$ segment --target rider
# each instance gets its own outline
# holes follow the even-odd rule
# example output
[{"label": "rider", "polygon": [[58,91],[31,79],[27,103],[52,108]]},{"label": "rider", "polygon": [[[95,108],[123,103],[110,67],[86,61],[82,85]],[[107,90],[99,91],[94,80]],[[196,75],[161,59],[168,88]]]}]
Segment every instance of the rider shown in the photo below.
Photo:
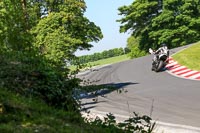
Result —
[{"label": "rider", "polygon": [[[162,45],[162,47],[161,47],[157,50],[154,52],[153,64],[153,66],[155,62],[158,58],[160,54],[166,54],[169,58],[169,51],[167,46],[164,42]],[[153,69],[152,68],[152,70],[153,70]]]},{"label": "rider", "polygon": [[169,56],[169,51],[167,46],[164,42],[162,45],[162,47],[160,47],[157,51],[156,49],[155,54],[167,54],[165,55]]}]

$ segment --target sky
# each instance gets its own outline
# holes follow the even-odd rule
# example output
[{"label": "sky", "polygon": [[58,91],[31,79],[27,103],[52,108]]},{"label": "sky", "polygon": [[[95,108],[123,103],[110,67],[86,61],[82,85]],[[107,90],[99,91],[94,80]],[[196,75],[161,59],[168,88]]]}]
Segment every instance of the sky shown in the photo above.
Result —
[{"label": "sky", "polygon": [[102,51],[111,49],[115,48],[126,47],[127,42],[127,38],[131,35],[127,33],[119,33],[119,29],[120,23],[115,21],[121,18],[123,17],[117,14],[120,12],[117,9],[122,6],[125,5],[129,5],[134,1],[132,0],[85,0],[87,7],[85,14],[85,15],[89,20],[93,22],[98,26],[100,27],[103,34],[104,38],[97,43],[93,42],[92,43],[93,47],[89,50],[91,51],[83,50],[85,51],[77,51],[75,54],[78,56],[92,54],[98,52],[102,52]]}]

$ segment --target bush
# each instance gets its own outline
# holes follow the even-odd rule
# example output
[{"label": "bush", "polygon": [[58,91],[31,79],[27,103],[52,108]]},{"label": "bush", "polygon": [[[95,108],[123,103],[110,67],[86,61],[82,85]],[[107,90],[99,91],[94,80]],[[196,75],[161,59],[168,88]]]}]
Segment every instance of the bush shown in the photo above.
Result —
[{"label": "bush", "polygon": [[0,58],[0,86],[16,92],[16,93],[27,96],[36,96],[42,99],[48,104],[57,107],[65,108],[67,110],[76,110],[78,105],[77,105],[72,96],[72,92],[73,88],[77,87],[79,83],[78,79],[68,77],[69,70],[66,68],[62,68],[51,65],[51,63],[45,63],[49,61],[43,58],[34,56],[29,53],[25,53],[15,52],[12,51],[12,53],[7,52],[5,53],[1,53]]},{"label": "bush", "polygon": [[131,51],[128,55],[132,58],[135,58],[140,57],[146,55],[146,52],[139,49],[138,45],[134,45],[133,47],[132,45]]},{"label": "bush", "polygon": [[[105,117],[104,116],[104,120],[103,120],[98,117],[97,117],[93,120],[89,122],[92,126],[93,125],[104,128],[104,129],[109,131],[110,132],[120,133],[122,132],[133,133],[131,132],[138,133],[152,133],[154,129],[155,125],[155,122],[152,123],[152,119],[149,117],[145,115],[141,116],[134,112],[133,111],[134,116],[132,117],[131,117],[123,122],[119,123],[116,122],[116,119],[114,115],[110,113]],[[89,121],[86,117],[86,121],[88,122]]]}]

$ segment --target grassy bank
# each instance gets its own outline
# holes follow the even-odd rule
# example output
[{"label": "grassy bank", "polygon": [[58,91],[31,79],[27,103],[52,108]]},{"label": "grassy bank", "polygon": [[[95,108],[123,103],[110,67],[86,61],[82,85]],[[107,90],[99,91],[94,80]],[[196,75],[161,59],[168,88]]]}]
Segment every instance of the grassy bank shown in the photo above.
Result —
[{"label": "grassy bank", "polygon": [[2,88],[0,88],[0,132],[3,133],[37,133],[35,132],[42,133],[72,133],[77,132],[75,133],[103,132],[104,130],[95,126],[90,126],[90,125],[83,122],[83,120],[79,114],[75,112],[68,112],[61,109],[56,109],[47,105],[43,101],[34,99],[36,98],[28,98],[21,96]]},{"label": "grassy bank", "polygon": [[126,55],[120,55],[122,56],[118,56],[105,59],[100,60],[93,62],[89,62],[90,65],[93,66],[103,65],[108,64],[112,64],[123,61],[131,59]]},{"label": "grassy bank", "polygon": [[[129,121],[120,123],[117,124],[115,118],[112,114],[108,114],[104,121],[97,118],[95,121],[88,123],[81,117],[79,113],[75,112],[71,112],[60,109],[53,108],[42,101],[33,97],[25,97],[12,92],[2,88],[0,88],[0,132],[3,133],[105,133],[114,133],[135,132],[133,131],[140,132],[147,131],[151,133],[154,128],[155,123],[150,123],[151,118],[147,116],[140,116],[136,113],[135,116],[129,118]],[[142,122],[143,126],[138,126]]]},{"label": "grassy bank", "polygon": [[174,55],[173,54],[173,58],[177,61],[178,61],[178,63],[189,68],[194,70],[198,70],[199,72],[200,68],[200,42],[197,42],[197,43],[184,50],[181,51]]},{"label": "grassy bank", "polygon": [[[120,55],[122,56],[118,56],[109,58],[96,61],[87,63],[86,66],[88,67],[99,66],[108,64],[112,64],[123,61],[128,60],[131,58],[127,56],[129,55]],[[70,70],[74,70],[77,68],[74,66],[70,66]]]}]

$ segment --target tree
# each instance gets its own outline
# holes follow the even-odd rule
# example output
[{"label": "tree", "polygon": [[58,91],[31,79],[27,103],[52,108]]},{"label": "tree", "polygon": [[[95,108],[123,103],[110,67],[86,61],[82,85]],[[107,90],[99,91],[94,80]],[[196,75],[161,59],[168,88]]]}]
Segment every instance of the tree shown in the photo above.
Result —
[{"label": "tree", "polygon": [[169,0],[171,1],[166,1],[164,4],[164,9],[162,13],[156,18],[152,21],[152,29],[150,33],[149,34],[150,39],[152,39],[157,38],[155,42],[155,43],[160,44],[163,42],[167,43],[171,48],[188,44],[189,43],[195,42],[199,40],[200,34],[200,28],[199,30],[200,24],[200,8],[199,1],[197,0]]},{"label": "tree", "polygon": [[67,0],[63,1],[63,0],[59,1],[48,1],[46,7],[43,7],[48,9],[48,13],[47,17],[44,17],[33,30],[33,34],[34,34],[36,38],[35,45],[39,50],[41,55],[43,55],[55,63],[60,64],[66,59],[70,58],[74,56],[74,52],[78,49],[88,49],[92,47],[91,43],[89,42],[95,41],[99,41],[103,36],[101,32],[100,27],[96,26],[93,22],[91,22],[85,17],[84,16],[84,12],[86,7],[83,1]]},{"label": "tree", "polygon": [[24,16],[25,5],[18,0],[13,0],[12,2],[9,0],[4,0],[6,1],[0,2],[1,9],[0,12],[0,29],[1,33],[0,38],[0,42],[1,48],[13,50],[23,51],[26,49],[31,47],[30,45],[32,40],[31,36],[27,28],[27,21],[25,21]]},{"label": "tree", "polygon": [[140,37],[136,38],[132,36],[130,36],[127,41],[127,48],[131,50],[130,51],[128,54],[131,58],[135,58],[140,57],[145,55],[145,51],[140,49],[139,46],[140,38],[138,38]]},{"label": "tree", "polygon": [[158,48],[161,43],[167,43],[169,46],[171,48],[190,43],[198,41],[198,39],[200,36],[200,21],[199,23],[200,15],[200,7],[199,0],[165,0],[167,1],[161,0],[135,0],[131,5],[127,6],[123,6],[118,8],[119,12],[119,15],[123,15],[122,19],[116,21],[121,23],[120,32],[124,32],[131,31],[133,36],[136,38],[140,37],[139,49],[147,51],[149,47]]},{"label": "tree", "polygon": [[91,22],[83,15],[86,10],[86,6],[84,1],[70,0],[13,0],[6,0],[0,3],[0,34],[0,41],[1,49],[7,49],[19,51],[29,52],[34,49],[41,55],[43,55],[54,63],[56,60],[59,65],[64,59],[71,58],[74,54],[77,49],[89,49],[93,46],[90,43],[94,41],[96,42],[100,40],[103,36],[100,27],[96,26],[93,22]]},{"label": "tree", "polygon": [[129,30],[131,30],[133,35],[136,36],[140,35],[148,27],[151,22],[151,20],[160,14],[159,10],[161,10],[161,8],[160,4],[158,0],[150,0],[152,1],[144,0],[135,0],[131,5],[127,6],[123,6],[118,8],[119,12],[120,12],[119,15],[123,15],[125,17],[117,21],[121,23],[121,24],[125,24],[120,26],[120,32],[126,32]]}]

